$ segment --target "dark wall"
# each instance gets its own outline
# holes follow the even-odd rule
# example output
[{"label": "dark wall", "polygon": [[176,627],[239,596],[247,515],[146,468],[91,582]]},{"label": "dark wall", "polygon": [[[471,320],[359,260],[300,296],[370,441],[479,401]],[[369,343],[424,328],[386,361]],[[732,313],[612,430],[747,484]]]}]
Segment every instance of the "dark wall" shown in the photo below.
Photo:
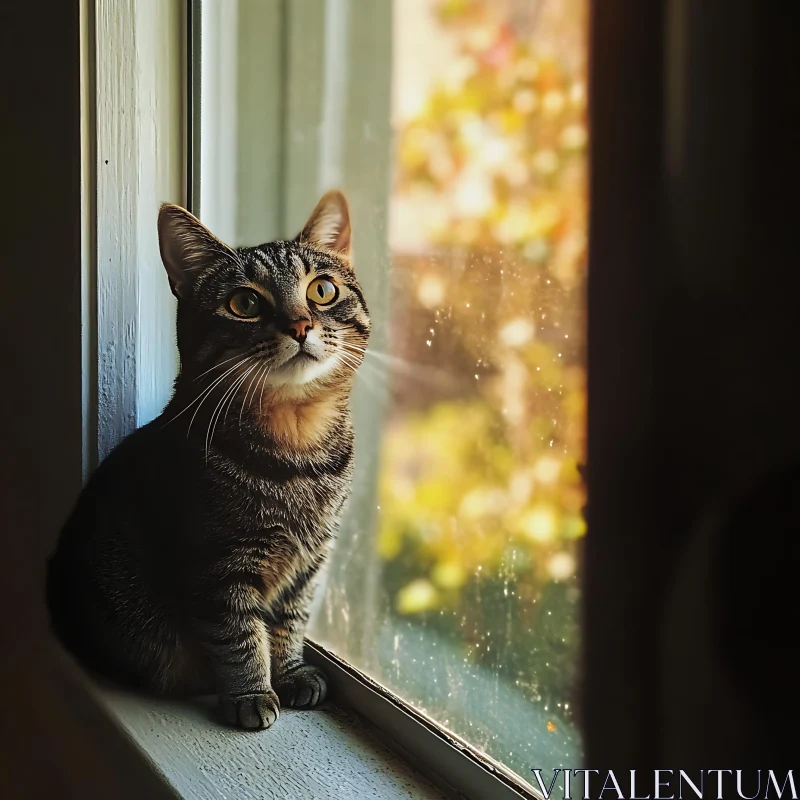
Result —
[{"label": "dark wall", "polygon": [[0,705],[0,797],[122,798],[163,797],[167,791],[89,695],[75,667],[52,645],[47,632],[42,595],[44,560],[81,485],[81,351],[79,3],[75,0],[46,3],[5,2],[0,10],[0,73],[2,84],[0,223],[2,242],[0,249],[0,517]]},{"label": "dark wall", "polygon": [[797,390],[800,383],[800,278],[793,194],[799,184],[795,120],[800,84],[790,31],[796,31],[797,5],[738,0],[633,2],[603,0],[593,4],[590,65],[592,138],[589,319],[589,523],[585,575],[585,723],[588,765],[601,768],[790,767],[798,737],[786,727],[800,709],[800,694],[791,667],[800,655],[795,636],[800,610],[795,584],[800,561],[800,433]]},{"label": "dark wall", "polygon": [[15,606],[17,615],[39,614],[41,607],[30,599],[31,584],[41,580],[41,561],[81,485],[80,123],[78,42],[78,2],[50,3],[46,14],[39,4],[5,3],[0,17],[2,94],[2,213],[3,244],[0,253],[2,360],[2,482],[6,565],[2,591],[5,599],[25,596],[25,601]]}]

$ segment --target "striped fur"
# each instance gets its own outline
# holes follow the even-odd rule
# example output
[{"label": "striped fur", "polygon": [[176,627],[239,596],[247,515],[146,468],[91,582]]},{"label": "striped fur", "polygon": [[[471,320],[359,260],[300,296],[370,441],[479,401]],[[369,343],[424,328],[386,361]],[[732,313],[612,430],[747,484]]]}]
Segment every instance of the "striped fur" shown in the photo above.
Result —
[{"label": "striped fur", "polygon": [[[48,600],[55,629],[67,646],[91,669],[161,694],[219,693],[228,722],[244,728],[267,728],[278,718],[280,705],[311,708],[325,698],[325,675],[302,660],[302,641],[317,574],[329,554],[352,477],[354,436],[347,403],[354,373],[361,362],[370,327],[368,311],[349,260],[350,222],[344,197],[335,191],[323,198],[298,239],[235,250],[220,242],[192,216],[175,206],[163,207],[158,221],[162,255],[178,305],[177,324],[181,366],[173,397],[161,415],[123,441],[95,472],[66,525],[48,572]],[[237,318],[228,301],[242,287],[257,292],[262,301],[257,318]],[[307,286],[319,276],[332,281],[339,293],[334,303],[323,307],[306,298]]]}]

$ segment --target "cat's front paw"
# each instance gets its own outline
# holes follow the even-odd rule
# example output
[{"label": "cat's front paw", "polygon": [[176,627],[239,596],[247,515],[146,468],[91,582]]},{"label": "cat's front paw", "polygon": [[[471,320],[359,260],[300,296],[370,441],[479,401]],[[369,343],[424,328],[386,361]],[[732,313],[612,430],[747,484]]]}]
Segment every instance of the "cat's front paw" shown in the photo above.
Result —
[{"label": "cat's front paw", "polygon": [[232,725],[245,729],[252,730],[265,729],[271,727],[278,719],[280,712],[280,701],[274,690],[270,689],[265,692],[232,696],[224,696],[221,701],[226,720]]},{"label": "cat's front paw", "polygon": [[274,687],[283,706],[299,709],[310,709],[315,707],[323,701],[327,694],[327,679],[324,673],[318,668],[304,662],[292,668],[280,675],[274,682]]}]

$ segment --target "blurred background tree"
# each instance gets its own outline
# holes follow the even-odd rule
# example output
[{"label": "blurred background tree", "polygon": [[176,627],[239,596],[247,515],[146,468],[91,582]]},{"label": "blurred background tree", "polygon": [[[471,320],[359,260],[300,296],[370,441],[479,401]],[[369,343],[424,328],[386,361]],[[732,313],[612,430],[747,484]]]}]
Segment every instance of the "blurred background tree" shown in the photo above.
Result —
[{"label": "blurred background tree", "polygon": [[507,676],[530,697],[569,715],[578,647],[578,548],[585,529],[581,511],[586,495],[576,466],[584,456],[585,393],[586,157],[584,1],[566,0],[544,19],[533,20],[530,5],[500,0],[442,0],[435,6],[438,23],[458,53],[446,78],[435,83],[418,112],[399,129],[394,201],[402,208],[425,209],[419,220],[426,246],[410,253],[393,248],[392,410],[382,463],[380,551],[390,612],[436,630],[458,643],[467,657]]}]

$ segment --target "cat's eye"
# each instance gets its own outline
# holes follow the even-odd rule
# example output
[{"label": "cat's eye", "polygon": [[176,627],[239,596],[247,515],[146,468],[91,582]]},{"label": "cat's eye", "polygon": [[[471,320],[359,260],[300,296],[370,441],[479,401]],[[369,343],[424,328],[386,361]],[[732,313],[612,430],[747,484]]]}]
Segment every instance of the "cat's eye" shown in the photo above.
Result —
[{"label": "cat's eye", "polygon": [[245,318],[253,318],[258,316],[261,312],[262,301],[260,296],[255,291],[247,289],[237,290],[228,300],[228,308],[231,313],[238,317]]},{"label": "cat's eye", "polygon": [[326,278],[317,278],[309,284],[307,291],[307,298],[318,305],[327,305],[335,301],[339,295],[339,291],[335,284],[330,280]]}]

